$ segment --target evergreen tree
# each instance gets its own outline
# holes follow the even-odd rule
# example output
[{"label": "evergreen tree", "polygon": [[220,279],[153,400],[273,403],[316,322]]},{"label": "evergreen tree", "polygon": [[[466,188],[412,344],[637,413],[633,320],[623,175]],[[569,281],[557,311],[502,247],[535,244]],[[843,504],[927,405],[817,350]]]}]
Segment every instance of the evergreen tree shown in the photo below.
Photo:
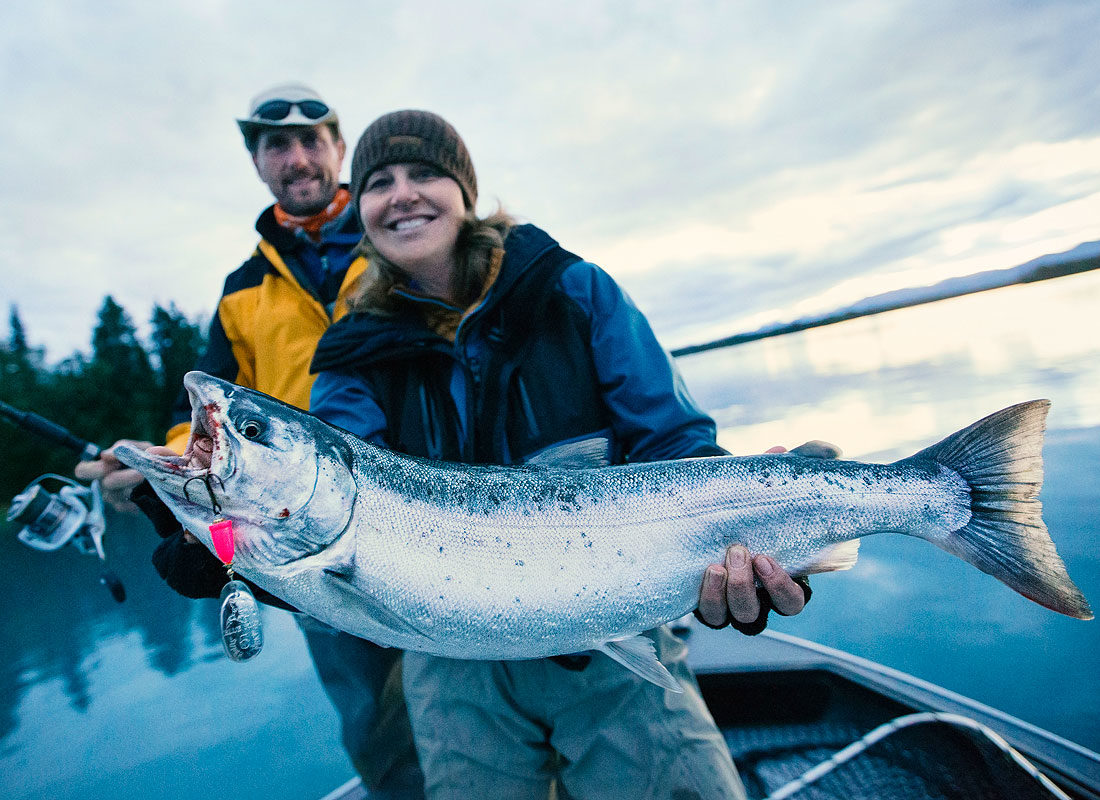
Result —
[{"label": "evergreen tree", "polygon": [[157,365],[157,382],[159,390],[159,398],[156,411],[156,419],[162,435],[169,428],[171,407],[182,391],[182,378],[187,371],[193,368],[206,340],[198,323],[193,323],[171,303],[167,309],[155,304],[151,322],[153,329],[152,348]]},{"label": "evergreen tree", "polygon": [[[45,365],[44,350],[32,346],[16,307],[9,313],[9,335],[0,341],[0,399],[21,411],[32,411],[103,447],[121,438],[146,439],[160,444],[167,430],[171,406],[182,386],[182,375],[193,367],[205,342],[199,324],[191,322],[172,304],[166,309],[155,305],[152,317],[152,341],[147,349],[141,342],[127,312],[110,295],[103,300],[91,339],[92,349],[90,357],[76,352],[51,369]],[[35,477],[47,472],[71,476],[75,455],[7,422],[0,422],[0,506]]]},{"label": "evergreen tree", "polygon": [[154,440],[161,435],[156,422],[155,404],[161,397],[148,354],[138,339],[136,330],[128,314],[111,296],[107,296],[100,309],[92,338],[92,354],[76,383],[76,396],[71,400],[81,412],[79,423],[81,434],[101,443],[109,443],[121,438]]},{"label": "evergreen tree", "polygon": [[[53,387],[50,374],[43,367],[43,349],[30,346],[18,309],[12,305],[9,315],[9,336],[0,346],[0,399],[21,412],[35,412],[50,418],[53,405],[51,396]],[[65,472],[71,469],[73,458],[6,420],[0,423],[0,481],[0,505],[6,504],[15,494],[41,472]]]},{"label": "evergreen tree", "polygon": [[10,307],[9,320],[9,335],[2,356],[3,394],[6,401],[15,405],[25,402],[33,393],[37,384],[38,372],[42,357],[42,350],[31,348],[26,337],[25,330],[16,306]]}]

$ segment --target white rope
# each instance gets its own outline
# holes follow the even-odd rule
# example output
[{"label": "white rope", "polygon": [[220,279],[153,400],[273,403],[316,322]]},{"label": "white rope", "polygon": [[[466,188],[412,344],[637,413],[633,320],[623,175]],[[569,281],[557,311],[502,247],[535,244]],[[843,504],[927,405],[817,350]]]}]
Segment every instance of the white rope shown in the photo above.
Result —
[{"label": "white rope", "polygon": [[899,717],[874,729],[859,740],[840,750],[830,758],[807,771],[800,777],[781,787],[764,800],[784,800],[793,795],[839,766],[867,750],[872,745],[901,729],[913,725],[936,722],[945,723],[967,728],[981,733],[1007,755],[1020,767],[1042,785],[1051,795],[1059,800],[1071,799],[998,734],[987,727],[965,716],[940,712],[926,712]]}]

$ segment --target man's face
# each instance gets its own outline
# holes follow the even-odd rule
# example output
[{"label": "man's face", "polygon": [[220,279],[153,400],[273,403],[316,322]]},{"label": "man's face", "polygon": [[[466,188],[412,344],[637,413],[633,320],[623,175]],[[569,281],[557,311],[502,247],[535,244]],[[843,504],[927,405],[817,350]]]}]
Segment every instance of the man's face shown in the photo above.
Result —
[{"label": "man's face", "polygon": [[326,124],[310,127],[291,126],[266,130],[260,135],[253,160],[260,178],[268,187],[284,211],[295,216],[308,216],[320,212],[331,202],[339,187],[339,174],[346,148],[343,139],[334,141],[331,130]]}]

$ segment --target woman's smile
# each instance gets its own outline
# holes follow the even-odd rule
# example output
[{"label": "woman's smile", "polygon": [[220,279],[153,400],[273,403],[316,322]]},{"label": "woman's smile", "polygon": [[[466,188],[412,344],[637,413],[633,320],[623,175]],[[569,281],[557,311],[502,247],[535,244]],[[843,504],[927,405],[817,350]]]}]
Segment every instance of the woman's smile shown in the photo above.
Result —
[{"label": "woman's smile", "polygon": [[431,292],[445,299],[451,300],[456,244],[466,211],[462,190],[454,179],[429,165],[417,162],[385,165],[371,173],[364,185],[360,199],[360,215],[367,237],[379,253]]}]

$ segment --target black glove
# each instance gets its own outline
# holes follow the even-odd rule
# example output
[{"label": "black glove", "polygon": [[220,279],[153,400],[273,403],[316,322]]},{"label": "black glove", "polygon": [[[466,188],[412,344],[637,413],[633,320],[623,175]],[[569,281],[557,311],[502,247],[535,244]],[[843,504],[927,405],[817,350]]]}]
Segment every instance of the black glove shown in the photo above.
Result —
[{"label": "black glove", "polygon": [[167,538],[175,534],[183,531],[183,527],[174,516],[171,511],[159,498],[148,481],[144,480],[131,491],[130,499],[152,523],[156,533],[163,538]]},{"label": "black glove", "polygon": [[[196,541],[189,541],[182,525],[155,493],[148,481],[144,481],[131,492],[131,499],[152,523],[155,530],[163,539],[152,554],[152,562],[157,572],[168,585],[179,594],[192,599],[218,598],[228,579],[226,568],[206,547]],[[258,601],[291,611],[296,609],[273,595],[245,580]]]}]

